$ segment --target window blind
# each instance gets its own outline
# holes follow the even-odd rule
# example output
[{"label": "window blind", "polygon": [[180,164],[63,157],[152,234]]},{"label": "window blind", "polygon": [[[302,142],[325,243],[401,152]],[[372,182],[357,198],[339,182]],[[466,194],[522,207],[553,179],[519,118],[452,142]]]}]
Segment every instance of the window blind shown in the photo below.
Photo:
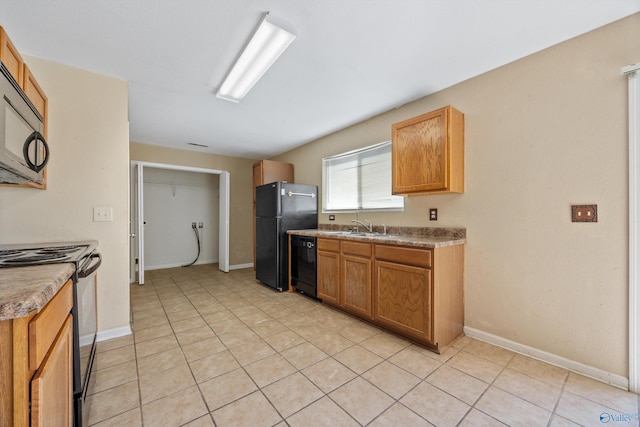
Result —
[{"label": "window blind", "polygon": [[404,198],[400,196],[392,196],[391,191],[391,141],[382,143],[323,159],[323,211],[386,210],[404,210]]}]

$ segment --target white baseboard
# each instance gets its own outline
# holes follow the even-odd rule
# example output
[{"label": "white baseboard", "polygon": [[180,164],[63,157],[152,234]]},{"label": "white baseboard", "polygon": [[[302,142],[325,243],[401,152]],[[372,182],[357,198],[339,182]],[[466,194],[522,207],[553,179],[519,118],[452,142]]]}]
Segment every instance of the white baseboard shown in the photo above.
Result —
[{"label": "white baseboard", "polygon": [[236,270],[240,269],[249,268],[253,267],[253,263],[248,263],[244,264],[230,265],[229,269],[232,270]]},{"label": "white baseboard", "polygon": [[489,333],[465,326],[464,331],[465,335],[533,358],[577,373],[620,388],[625,390],[629,390],[629,382],[628,378],[615,374],[560,356],[503,338]]},{"label": "white baseboard", "polygon": [[99,342],[128,335],[132,333],[130,326],[125,327],[117,328],[104,331],[98,331],[96,341]]},{"label": "white baseboard", "polygon": [[[145,267],[145,271],[172,268],[180,267],[184,265],[184,263],[170,263],[172,264],[154,265],[146,265]],[[206,264],[210,264],[217,263],[219,259],[213,259],[209,260],[201,260],[197,261],[194,265]]]}]

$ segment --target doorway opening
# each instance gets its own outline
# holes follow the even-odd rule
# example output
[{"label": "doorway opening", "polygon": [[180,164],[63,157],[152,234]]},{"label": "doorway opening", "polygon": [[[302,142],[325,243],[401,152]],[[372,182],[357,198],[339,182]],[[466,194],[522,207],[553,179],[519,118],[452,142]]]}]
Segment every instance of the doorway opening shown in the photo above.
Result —
[{"label": "doorway opening", "polygon": [[[145,259],[145,223],[146,219],[145,212],[145,172],[155,174],[159,170],[182,172],[194,172],[200,174],[216,175],[217,185],[215,197],[210,197],[206,203],[210,204],[211,210],[217,213],[217,225],[207,220],[200,221],[195,217],[191,220],[196,222],[196,227],[217,227],[218,252],[217,257],[219,269],[225,272],[229,271],[229,171],[138,161],[131,161],[131,177],[130,181],[131,187],[130,224],[132,241],[130,259],[130,283],[136,282],[144,285]],[[177,185],[169,186],[172,196],[176,196]],[[155,258],[154,263],[158,263],[158,254],[154,253]],[[193,246],[195,246],[195,237],[191,236]]]}]

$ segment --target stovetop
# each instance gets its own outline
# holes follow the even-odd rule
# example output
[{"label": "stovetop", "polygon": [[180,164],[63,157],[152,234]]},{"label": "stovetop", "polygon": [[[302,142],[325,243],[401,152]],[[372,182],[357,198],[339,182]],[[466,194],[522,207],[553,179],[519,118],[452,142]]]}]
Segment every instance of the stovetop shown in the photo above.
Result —
[{"label": "stovetop", "polygon": [[94,250],[96,246],[95,242],[88,241],[86,242],[72,242],[33,244],[19,245],[0,245],[0,268],[18,267],[57,263],[64,263],[68,262],[77,264]]}]

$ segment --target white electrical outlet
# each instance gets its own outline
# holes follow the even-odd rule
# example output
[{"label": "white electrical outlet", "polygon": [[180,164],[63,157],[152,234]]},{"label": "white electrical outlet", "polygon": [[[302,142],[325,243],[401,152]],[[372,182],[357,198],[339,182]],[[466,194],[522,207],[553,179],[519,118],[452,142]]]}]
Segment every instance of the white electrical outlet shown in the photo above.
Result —
[{"label": "white electrical outlet", "polygon": [[93,207],[93,222],[113,222],[113,207]]}]

